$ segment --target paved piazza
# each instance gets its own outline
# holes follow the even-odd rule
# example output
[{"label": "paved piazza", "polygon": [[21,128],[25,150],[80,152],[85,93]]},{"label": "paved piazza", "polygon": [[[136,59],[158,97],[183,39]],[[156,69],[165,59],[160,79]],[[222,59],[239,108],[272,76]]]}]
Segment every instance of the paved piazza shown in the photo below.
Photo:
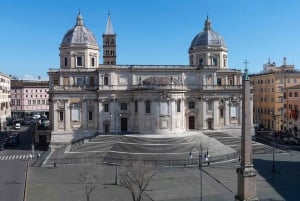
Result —
[{"label": "paved piazza", "polygon": [[[56,168],[50,167],[45,168],[35,167],[30,167],[28,172],[27,193],[27,201],[62,201],[84,200],[84,186],[78,181],[79,175],[84,169],[89,168],[92,170],[99,170],[101,174],[100,184],[92,194],[91,200],[130,200],[130,196],[128,192],[120,186],[110,185],[114,183],[115,175],[115,169],[111,166],[95,164],[77,164],[75,165],[63,165]],[[288,153],[281,153],[276,155],[276,163],[277,173],[272,173],[272,154],[266,154],[254,155],[254,165],[258,172],[257,181],[257,194],[260,200],[286,200],[292,201],[297,200],[299,187],[298,182],[300,178],[300,165],[299,160],[300,156],[299,152],[292,152]],[[152,181],[148,193],[155,201],[190,201],[199,200],[199,170],[194,167],[178,167],[174,168],[155,168],[155,176]],[[217,201],[232,200],[237,188],[237,176],[235,170],[238,166],[238,160],[223,163],[213,164],[208,167],[203,167],[203,200]]]}]

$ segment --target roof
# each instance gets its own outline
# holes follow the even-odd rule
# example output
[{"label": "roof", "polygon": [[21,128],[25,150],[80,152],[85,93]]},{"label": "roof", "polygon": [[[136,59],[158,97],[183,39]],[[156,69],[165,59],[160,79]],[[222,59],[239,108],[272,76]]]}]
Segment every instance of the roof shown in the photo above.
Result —
[{"label": "roof", "polygon": [[83,19],[82,15],[79,13],[77,17],[75,26],[67,32],[64,36],[62,41],[61,46],[73,44],[81,44],[97,46],[98,48],[98,45],[96,39],[94,35],[89,29],[84,26]]},{"label": "roof", "polygon": [[196,35],[193,40],[190,47],[191,48],[198,46],[221,46],[226,47],[225,40],[224,42],[223,37],[216,32],[212,30],[211,25],[211,23],[209,17],[206,18],[203,31]]},{"label": "roof", "polygon": [[111,20],[110,13],[108,15],[107,25],[106,23],[106,29],[104,34],[107,35],[114,35],[115,34],[113,28]]}]

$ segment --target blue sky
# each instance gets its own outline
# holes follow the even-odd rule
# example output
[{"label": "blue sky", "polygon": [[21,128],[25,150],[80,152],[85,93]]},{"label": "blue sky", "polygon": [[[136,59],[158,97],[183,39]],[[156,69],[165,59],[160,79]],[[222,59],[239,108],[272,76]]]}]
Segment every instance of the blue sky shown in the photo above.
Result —
[{"label": "blue sky", "polygon": [[295,64],[297,69],[300,67],[300,0],[216,0],[212,1],[204,0],[10,0],[0,2],[1,13],[0,22],[1,26],[0,37],[0,72],[10,75],[15,75],[21,79],[42,77],[47,79],[47,72],[49,68],[59,68],[59,47],[64,34],[75,25],[76,17],[80,8],[85,24],[94,34],[101,48],[100,57],[102,63],[102,35],[105,29],[108,11],[110,11],[114,29],[117,34],[117,64],[188,64],[188,48],[195,35],[202,31],[205,18],[209,14],[213,30],[222,35],[228,47],[229,53],[229,68],[243,69],[243,60],[248,59],[248,66],[250,73],[261,71],[263,63],[267,63],[268,57],[278,65],[282,64],[283,57],[287,58],[288,64]]}]

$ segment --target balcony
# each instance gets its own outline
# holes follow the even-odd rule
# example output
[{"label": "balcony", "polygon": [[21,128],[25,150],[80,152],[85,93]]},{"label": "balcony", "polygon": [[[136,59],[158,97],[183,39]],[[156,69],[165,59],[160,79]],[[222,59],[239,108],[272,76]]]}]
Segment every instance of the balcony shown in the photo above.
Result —
[{"label": "balcony", "polygon": [[99,90],[101,91],[120,90],[118,91],[127,90],[176,90],[174,91],[182,90],[186,91],[187,90],[191,90],[212,91],[222,91],[241,90],[243,86],[239,85],[220,85],[222,86],[216,85],[182,85],[166,84],[144,85],[140,84],[142,85],[110,85],[88,86],[76,86],[72,85],[54,86],[50,86],[50,90],[57,91],[75,91],[73,92],[80,91],[95,91]]}]

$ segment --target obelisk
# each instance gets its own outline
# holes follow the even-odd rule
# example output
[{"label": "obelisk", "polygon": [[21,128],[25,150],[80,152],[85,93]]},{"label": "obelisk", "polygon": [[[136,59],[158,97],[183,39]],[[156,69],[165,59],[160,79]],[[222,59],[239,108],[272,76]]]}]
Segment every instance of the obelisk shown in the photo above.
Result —
[{"label": "obelisk", "polygon": [[238,185],[237,194],[235,197],[235,201],[257,201],[258,199],[256,193],[256,177],[257,173],[252,162],[252,153],[251,132],[252,122],[251,117],[252,119],[251,110],[252,110],[250,102],[250,82],[248,74],[247,63],[247,59],[245,62],[245,72],[243,76],[242,87],[242,133],[241,140],[240,163],[240,167],[236,169],[238,181]]}]

